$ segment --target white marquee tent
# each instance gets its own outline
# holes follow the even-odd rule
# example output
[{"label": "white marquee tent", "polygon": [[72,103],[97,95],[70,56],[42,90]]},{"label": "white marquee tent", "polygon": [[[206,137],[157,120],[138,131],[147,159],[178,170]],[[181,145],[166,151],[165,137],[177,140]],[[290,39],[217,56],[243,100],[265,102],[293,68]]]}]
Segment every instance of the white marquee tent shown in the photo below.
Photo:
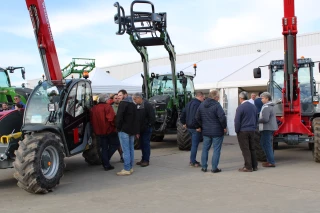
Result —
[{"label": "white marquee tent", "polygon": [[[262,68],[262,79],[254,79],[253,74],[253,69],[263,65],[268,65],[271,60],[278,60],[283,59],[283,51],[278,51],[271,51],[233,57],[213,59],[213,60],[192,61],[187,63],[177,64],[177,72],[182,70],[186,73],[194,73],[193,64],[197,62],[197,74],[194,80],[196,90],[200,90],[218,88],[243,87],[257,87],[266,86],[269,77],[268,68]],[[298,57],[303,56],[306,58],[310,58],[314,61],[320,60],[320,45],[318,46],[300,47],[297,54]],[[126,79],[122,80],[123,83],[128,84],[141,85],[142,83],[141,73],[138,73],[133,76]],[[159,74],[170,73],[170,65],[164,66],[154,67],[150,68],[150,73],[154,72]],[[315,79],[320,83],[320,76],[316,66],[314,70]]]},{"label": "white marquee tent", "polygon": [[101,93],[115,93],[119,91],[121,89],[125,89],[130,94],[137,92],[141,92],[141,86],[133,85],[129,83],[122,82],[114,78],[104,71],[98,68],[97,68],[91,72],[89,78],[92,82],[92,91],[94,94]]},{"label": "white marquee tent", "polygon": [[[195,89],[208,92],[211,89],[220,89],[220,101],[227,115],[228,127],[228,131],[230,135],[235,135],[234,128],[234,118],[236,109],[238,105],[238,99],[239,89],[243,89],[250,92],[265,91],[267,88],[267,84],[269,77],[269,71],[267,67],[261,68],[262,72],[262,76],[261,79],[254,79],[253,74],[253,69],[264,65],[268,65],[271,60],[279,60],[283,59],[283,53],[282,49],[277,51],[270,51],[247,55],[214,59],[212,60],[192,61],[188,63],[181,64],[177,64],[177,72],[182,70],[186,73],[194,73],[193,64],[197,62],[197,74],[194,79]],[[306,58],[310,58],[314,61],[320,61],[320,45],[312,45],[314,46],[299,47],[297,54],[298,59],[302,56]],[[141,85],[142,83],[141,72],[135,75],[122,81],[124,83],[131,83],[137,85]],[[170,65],[155,67],[150,68],[150,73],[154,72],[155,73],[162,74],[170,72]],[[320,76],[318,66],[314,66],[314,78],[318,84],[317,89],[319,92]]]}]

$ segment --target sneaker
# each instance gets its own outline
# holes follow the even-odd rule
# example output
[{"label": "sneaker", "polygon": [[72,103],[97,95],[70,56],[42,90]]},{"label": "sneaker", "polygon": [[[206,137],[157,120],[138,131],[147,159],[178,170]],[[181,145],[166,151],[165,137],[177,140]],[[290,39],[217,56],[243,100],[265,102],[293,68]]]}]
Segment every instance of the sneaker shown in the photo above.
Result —
[{"label": "sneaker", "polygon": [[131,175],[134,171],[133,168],[131,168],[130,171]]},{"label": "sneaker", "polygon": [[221,169],[218,169],[218,168],[214,170],[211,170],[212,173],[217,173],[221,172]]},{"label": "sneaker", "polygon": [[144,161],[143,162],[142,161],[140,165],[141,167],[145,167],[149,166],[149,162]]},{"label": "sneaker", "polygon": [[253,171],[258,171],[258,166],[257,168],[253,168]]},{"label": "sneaker", "polygon": [[111,166],[111,165],[107,167],[104,167],[105,172],[106,171],[113,170],[114,168],[114,166]]},{"label": "sneaker", "polygon": [[124,170],[122,170],[116,174],[119,176],[126,176],[131,175],[131,172],[123,169]]}]

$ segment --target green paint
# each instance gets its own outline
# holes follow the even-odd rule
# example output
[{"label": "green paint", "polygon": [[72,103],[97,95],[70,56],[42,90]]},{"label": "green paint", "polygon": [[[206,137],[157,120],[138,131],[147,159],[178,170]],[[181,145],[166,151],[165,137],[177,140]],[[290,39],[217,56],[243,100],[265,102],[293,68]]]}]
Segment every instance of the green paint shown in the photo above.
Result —
[{"label": "green paint", "polygon": [[83,72],[86,71],[89,73],[90,72],[95,68],[95,59],[81,58],[72,58],[72,60],[66,67],[62,69],[63,78],[65,78],[71,75],[72,74],[79,74],[79,78],[82,78]]},{"label": "green paint", "polygon": [[[11,106],[14,104],[13,99],[14,101],[14,96],[18,95],[16,92],[16,87],[12,87],[8,71],[8,69],[6,69],[0,68],[0,103],[2,103],[6,102]],[[21,96],[20,94],[21,101],[25,104],[26,104],[27,96]],[[12,68],[12,73],[13,71],[16,68]]]}]

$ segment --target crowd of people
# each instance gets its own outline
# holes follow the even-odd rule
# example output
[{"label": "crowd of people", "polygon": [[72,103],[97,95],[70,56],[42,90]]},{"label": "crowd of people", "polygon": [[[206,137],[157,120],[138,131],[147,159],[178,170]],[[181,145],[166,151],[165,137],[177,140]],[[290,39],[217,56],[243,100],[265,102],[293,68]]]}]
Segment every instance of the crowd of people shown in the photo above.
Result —
[{"label": "crowd of people", "polygon": [[[101,147],[101,156],[103,168],[107,171],[115,169],[110,163],[111,158],[118,149],[123,165],[123,169],[116,174],[122,176],[130,175],[134,172],[133,168],[134,164],[134,148],[135,140],[138,141],[141,148],[141,160],[135,164],[144,167],[149,166],[150,156],[150,141],[155,120],[155,111],[152,105],[148,101],[143,99],[142,93],[135,93],[132,97],[128,95],[127,90],[120,90],[116,95],[100,94],[96,103],[91,110],[90,115],[93,131]],[[202,92],[196,92],[195,98],[190,101],[183,110],[181,115],[180,120],[184,127],[188,129],[192,139],[192,143],[190,157],[190,167],[201,167],[201,171],[207,172],[208,166],[208,154],[212,145],[213,149],[213,155],[211,161],[211,172],[216,173],[222,172],[219,166],[220,155],[225,133],[227,132],[227,121],[225,113],[219,101],[220,95],[219,90],[213,90],[209,94],[207,99]],[[251,93],[251,100],[248,96],[248,93],[243,91],[239,95],[239,103],[234,120],[235,131],[244,160],[244,166],[239,169],[240,172],[250,172],[259,170],[255,152],[255,146],[254,142],[255,134],[260,130],[260,144],[266,155],[267,161],[262,163],[262,167],[275,167],[275,163],[272,145],[272,136],[274,131],[277,130],[278,126],[274,110],[274,104],[271,100],[271,95],[267,92],[259,93],[258,99],[255,93]],[[2,111],[24,109],[25,106],[18,95],[14,97],[15,106],[14,104],[11,109],[7,103],[2,103]],[[198,147],[202,137],[203,143],[201,158],[201,163],[196,159]]]},{"label": "crowd of people", "polygon": [[150,156],[150,142],[153,126],[155,122],[155,112],[151,104],[143,99],[142,93],[135,93],[132,97],[128,95],[127,90],[121,90],[116,94],[114,94],[109,97],[107,94],[100,94],[96,105],[91,110],[91,122],[94,134],[96,135],[102,150],[102,165],[106,171],[113,170],[115,167],[110,164],[110,160],[114,153],[118,150],[123,164],[123,169],[116,174],[122,176],[130,175],[134,172],[133,168],[134,164],[134,146],[135,140],[139,140],[142,154],[141,160],[135,164],[144,167],[149,166]]},{"label": "crowd of people", "polygon": [[[201,171],[207,172],[208,164],[208,152],[213,145],[213,154],[211,162],[211,173],[218,173],[222,171],[218,166],[219,164],[221,149],[225,133],[227,132],[227,122],[225,113],[219,102],[220,96],[219,91],[213,89],[209,94],[207,99],[202,92],[197,92],[195,98],[186,105],[180,118],[181,123],[187,128],[192,138],[192,144],[190,158],[190,167],[201,167]],[[239,144],[244,160],[244,166],[238,169],[239,172],[250,172],[258,170],[258,164],[255,151],[254,137],[258,130],[260,133],[260,145],[266,155],[267,161],[262,163],[262,167],[275,167],[275,162],[273,152],[272,135],[278,128],[276,117],[274,110],[274,104],[271,100],[271,95],[267,92],[259,93],[258,99],[256,94],[252,92],[250,100],[248,93],[244,91],[239,94],[239,100],[240,104],[237,108],[234,123],[235,130]],[[201,163],[196,160],[197,152],[201,136],[203,137],[203,142],[201,158]]]},{"label": "crowd of people", "polygon": [[16,110],[20,110],[19,111],[25,108],[25,104],[21,101],[21,97],[19,95],[15,95],[14,98],[14,104],[10,107],[8,102],[5,102],[1,103],[1,106],[0,111]]}]

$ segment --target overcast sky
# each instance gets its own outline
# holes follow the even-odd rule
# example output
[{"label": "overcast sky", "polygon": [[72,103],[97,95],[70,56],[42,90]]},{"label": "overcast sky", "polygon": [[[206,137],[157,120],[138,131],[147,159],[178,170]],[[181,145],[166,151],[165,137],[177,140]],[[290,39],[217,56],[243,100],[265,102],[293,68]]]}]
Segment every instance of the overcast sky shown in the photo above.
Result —
[{"label": "overcast sky", "polygon": [[[156,12],[167,12],[168,30],[172,41],[178,54],[267,39],[282,37],[283,0],[153,0]],[[47,0],[46,5],[57,50],[61,68],[67,65],[73,57],[80,57],[95,58],[97,66],[105,66],[141,60],[139,56],[131,44],[127,34],[120,36],[116,35],[117,27],[113,20],[116,9],[113,5],[114,0]],[[26,70],[26,79],[40,78],[43,73],[41,62],[33,33],[33,29],[27,8],[24,0],[3,1],[0,8],[0,67],[15,66],[24,66]],[[298,30],[300,34],[320,31],[320,0],[296,0],[296,15],[298,19]],[[150,59],[168,55],[163,47],[148,47]],[[131,0],[119,0],[120,4],[124,7],[127,15],[130,11]],[[14,75],[12,80],[18,82],[21,78],[19,73]]]}]

